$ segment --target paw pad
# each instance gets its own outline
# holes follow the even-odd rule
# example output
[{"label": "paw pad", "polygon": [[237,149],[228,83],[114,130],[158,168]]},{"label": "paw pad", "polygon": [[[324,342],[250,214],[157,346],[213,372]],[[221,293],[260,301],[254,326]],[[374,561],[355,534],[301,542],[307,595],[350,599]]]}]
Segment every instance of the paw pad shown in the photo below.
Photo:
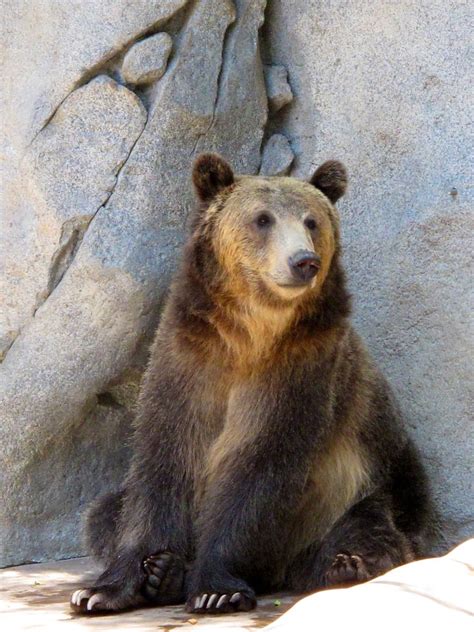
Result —
[{"label": "paw pad", "polygon": [[143,561],[143,567],[146,576],[141,591],[144,597],[149,601],[158,605],[168,605],[181,602],[183,599],[183,589],[185,569],[182,559],[168,552],[164,552],[151,555]]},{"label": "paw pad", "polygon": [[365,562],[361,556],[354,554],[338,553],[335,558],[325,577],[326,585],[360,582],[369,579],[369,574],[367,570]]}]

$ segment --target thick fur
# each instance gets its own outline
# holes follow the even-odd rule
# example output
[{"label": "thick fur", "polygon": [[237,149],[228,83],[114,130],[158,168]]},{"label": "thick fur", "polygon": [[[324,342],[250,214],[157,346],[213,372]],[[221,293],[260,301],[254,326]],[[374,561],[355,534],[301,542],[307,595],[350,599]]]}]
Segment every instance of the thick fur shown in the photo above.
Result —
[{"label": "thick fur", "polygon": [[[107,497],[89,513],[88,538],[92,552],[106,562],[105,571],[93,586],[73,596],[74,607],[83,611],[115,610],[150,603],[175,603],[186,600],[188,611],[212,613],[254,608],[258,591],[282,588],[307,591],[334,584],[366,580],[424,553],[431,513],[425,477],[417,453],[404,430],[392,392],[349,323],[350,303],[340,259],[338,216],[332,203],[345,191],[347,177],[343,166],[333,161],[320,167],[309,184],[289,178],[234,177],[230,166],[216,155],[206,155],[197,160],[193,176],[200,202],[193,221],[193,230],[158,329],[142,385],[135,425],[133,459],[121,493]],[[268,280],[279,265],[280,226],[296,227],[314,248],[321,265],[311,287],[290,299]],[[254,215],[259,212],[258,226],[268,223],[261,215],[262,208],[272,215],[273,227],[255,228]],[[308,213],[315,221],[307,224]]]}]

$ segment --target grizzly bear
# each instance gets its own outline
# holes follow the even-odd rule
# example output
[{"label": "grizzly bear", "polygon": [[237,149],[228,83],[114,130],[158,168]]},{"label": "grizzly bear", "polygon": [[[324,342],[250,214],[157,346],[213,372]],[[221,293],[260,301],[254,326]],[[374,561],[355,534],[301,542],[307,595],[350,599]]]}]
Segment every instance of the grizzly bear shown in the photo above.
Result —
[{"label": "grizzly bear", "polygon": [[346,190],[346,169],[337,161],[324,162],[308,183],[289,177],[235,176],[230,166],[218,155],[204,154],[194,164],[193,181],[199,199],[180,270],[174,280],[151,351],[138,402],[131,464],[121,492],[103,497],[89,512],[87,534],[90,549],[106,566],[93,586],[75,591],[70,602],[78,612],[93,613],[153,604],[162,605],[185,602],[189,613],[245,611],[255,607],[257,593],[283,589],[304,592],[335,585],[367,580],[425,553],[432,511],[425,475],[416,451],[405,431],[392,393],[349,322],[350,302],[342,266],[338,213],[333,205]]}]

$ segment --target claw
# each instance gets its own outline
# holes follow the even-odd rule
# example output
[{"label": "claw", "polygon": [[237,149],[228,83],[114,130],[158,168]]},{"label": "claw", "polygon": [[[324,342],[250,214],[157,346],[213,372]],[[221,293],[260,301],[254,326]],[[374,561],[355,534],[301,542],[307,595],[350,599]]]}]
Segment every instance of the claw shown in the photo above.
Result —
[{"label": "claw", "polygon": [[92,611],[93,607],[101,601],[101,597],[100,593],[96,593],[98,594],[95,594],[88,600],[86,609],[88,610],[86,611]]},{"label": "claw", "polygon": [[233,594],[230,599],[230,603],[235,603],[240,600],[241,596],[241,593],[239,592],[237,592]]},{"label": "claw", "polygon": [[223,594],[219,599],[216,605],[216,609],[220,608],[223,605],[228,602],[230,598],[228,594]]},{"label": "claw", "polygon": [[208,609],[212,607],[213,603],[217,600],[218,596],[215,592],[213,595],[212,593],[208,601],[207,606]]},{"label": "claw", "polygon": [[205,603],[207,599],[208,595],[206,592],[204,595],[202,595],[200,602],[198,607],[200,608],[204,607]]},{"label": "claw", "polygon": [[88,598],[92,595],[88,589],[77,589],[73,594],[71,598],[71,604],[79,607],[81,603],[82,600]]}]

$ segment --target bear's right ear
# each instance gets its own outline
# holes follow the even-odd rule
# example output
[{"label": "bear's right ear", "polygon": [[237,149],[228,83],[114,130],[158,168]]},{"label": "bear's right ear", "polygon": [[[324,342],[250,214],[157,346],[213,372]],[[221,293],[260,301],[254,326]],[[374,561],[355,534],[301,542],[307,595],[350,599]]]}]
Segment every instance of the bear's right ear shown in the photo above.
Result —
[{"label": "bear's right ear", "polygon": [[234,175],[231,167],[223,158],[216,154],[209,153],[199,155],[194,163],[192,177],[197,194],[202,201],[209,202],[223,189],[234,183]]}]

